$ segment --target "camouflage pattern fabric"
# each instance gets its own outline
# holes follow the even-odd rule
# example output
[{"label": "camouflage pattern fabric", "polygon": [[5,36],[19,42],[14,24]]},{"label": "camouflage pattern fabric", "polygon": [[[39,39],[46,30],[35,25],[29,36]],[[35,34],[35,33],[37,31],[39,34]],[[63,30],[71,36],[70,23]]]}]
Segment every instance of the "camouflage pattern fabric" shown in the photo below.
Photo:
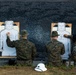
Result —
[{"label": "camouflage pattern fabric", "polygon": [[6,41],[8,46],[11,47],[15,47],[16,49],[17,56],[17,60],[27,61],[25,60],[29,61],[30,59],[32,62],[36,54],[36,48],[34,44],[34,43],[31,42],[26,39],[22,39],[14,41],[10,41],[9,37],[7,35],[7,40]]},{"label": "camouflage pattern fabric", "polygon": [[16,62],[17,64],[15,65],[20,66],[32,66],[32,60],[17,60]]},{"label": "camouflage pattern fabric", "polygon": [[72,56],[73,60],[76,62],[76,42],[73,47]]},{"label": "camouflage pattern fabric", "polygon": [[46,49],[48,54],[48,64],[57,65],[55,66],[60,66],[61,64],[62,58],[61,60],[61,55],[64,54],[65,51],[64,46],[62,43],[56,40],[53,40],[46,45]]}]

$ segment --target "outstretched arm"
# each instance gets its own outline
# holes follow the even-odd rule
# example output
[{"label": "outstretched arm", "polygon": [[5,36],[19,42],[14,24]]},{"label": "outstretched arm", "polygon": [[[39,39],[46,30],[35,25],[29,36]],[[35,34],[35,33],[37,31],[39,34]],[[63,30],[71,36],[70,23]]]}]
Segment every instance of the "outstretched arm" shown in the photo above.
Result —
[{"label": "outstretched arm", "polygon": [[73,37],[73,35],[70,35],[64,34],[64,37],[72,39]]},{"label": "outstretched arm", "polygon": [[9,47],[15,47],[15,43],[14,45],[15,41],[11,41],[10,38],[10,33],[9,32],[6,34],[7,36],[6,42]]}]

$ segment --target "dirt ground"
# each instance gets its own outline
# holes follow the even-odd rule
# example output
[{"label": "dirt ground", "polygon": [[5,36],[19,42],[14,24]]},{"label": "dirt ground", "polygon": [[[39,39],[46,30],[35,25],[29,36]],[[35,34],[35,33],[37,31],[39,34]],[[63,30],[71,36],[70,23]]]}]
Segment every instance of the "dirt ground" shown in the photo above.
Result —
[{"label": "dirt ground", "polygon": [[0,67],[0,75],[76,75],[76,67],[69,67],[71,68],[67,67],[68,68],[64,67],[59,67],[61,68],[55,67],[47,67],[47,71],[43,72],[38,72],[34,70],[34,67],[30,67],[24,66],[25,67],[21,66],[6,66],[4,67]]}]

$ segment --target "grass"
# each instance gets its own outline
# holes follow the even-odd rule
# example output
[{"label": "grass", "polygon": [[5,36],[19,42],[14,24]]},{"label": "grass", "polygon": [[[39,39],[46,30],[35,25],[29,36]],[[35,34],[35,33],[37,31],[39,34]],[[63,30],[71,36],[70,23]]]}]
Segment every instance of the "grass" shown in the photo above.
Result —
[{"label": "grass", "polygon": [[70,66],[72,67],[67,67],[63,66],[59,67],[47,66],[46,66],[48,70],[44,72],[36,72],[34,69],[34,67],[24,66],[11,66],[5,65],[7,66],[0,67],[0,75],[76,75],[76,71],[75,73],[76,69],[76,67]]}]

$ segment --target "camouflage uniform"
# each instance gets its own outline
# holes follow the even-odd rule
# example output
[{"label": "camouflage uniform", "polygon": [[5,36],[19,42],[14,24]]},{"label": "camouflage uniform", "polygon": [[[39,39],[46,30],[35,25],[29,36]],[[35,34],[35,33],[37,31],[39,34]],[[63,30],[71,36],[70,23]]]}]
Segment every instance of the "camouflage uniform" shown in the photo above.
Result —
[{"label": "camouflage uniform", "polygon": [[72,58],[74,61],[76,66],[76,43],[74,43],[72,54]]},{"label": "camouflage uniform", "polygon": [[72,52],[70,56],[71,56],[71,58],[75,63],[76,66],[76,35],[68,35],[64,37],[69,38],[72,40],[72,51],[70,52]]},{"label": "camouflage uniform", "polygon": [[[57,41],[57,39],[52,39],[51,42],[49,42],[46,46],[46,50],[48,54],[47,53],[48,57],[48,64],[51,65],[55,66],[59,66],[63,63],[61,63],[62,59],[61,60],[61,55],[64,54],[65,50],[64,48],[64,44],[60,43],[62,42]],[[51,36],[54,37],[58,36],[58,33],[55,31],[53,31]]]},{"label": "camouflage uniform", "polygon": [[7,45],[10,47],[15,47],[16,48],[17,58],[17,63],[18,63],[22,65],[23,64],[28,65],[32,65],[32,62],[36,54],[36,48],[34,44],[26,39],[22,39],[14,41],[10,41],[9,37],[7,35],[7,39],[6,42],[7,40]]},{"label": "camouflage uniform", "polygon": [[62,59],[61,58],[61,54],[64,54],[65,50],[64,49],[64,45],[56,40],[53,40],[46,45],[48,56],[48,60],[49,64],[56,65],[56,66],[60,66],[61,64]]}]

